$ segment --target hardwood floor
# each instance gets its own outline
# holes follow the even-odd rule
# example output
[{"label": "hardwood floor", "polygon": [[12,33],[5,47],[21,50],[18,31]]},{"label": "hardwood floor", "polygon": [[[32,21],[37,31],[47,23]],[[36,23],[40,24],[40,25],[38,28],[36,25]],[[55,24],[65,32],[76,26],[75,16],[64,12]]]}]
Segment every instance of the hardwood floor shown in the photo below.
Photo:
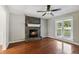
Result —
[{"label": "hardwood floor", "polygon": [[49,38],[44,38],[43,40],[39,40],[27,42],[23,42],[13,43],[9,45],[8,49],[4,51],[0,51],[1,54],[63,54],[70,53],[68,54],[75,53],[75,54],[79,53],[79,46],[78,46],[71,44],[60,41]]}]

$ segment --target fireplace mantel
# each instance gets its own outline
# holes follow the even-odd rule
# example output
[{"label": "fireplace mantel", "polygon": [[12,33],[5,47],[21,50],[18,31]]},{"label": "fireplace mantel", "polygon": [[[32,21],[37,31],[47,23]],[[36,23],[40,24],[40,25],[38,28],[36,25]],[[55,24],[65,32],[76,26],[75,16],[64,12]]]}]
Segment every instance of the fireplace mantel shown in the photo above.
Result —
[{"label": "fireplace mantel", "polygon": [[40,24],[29,24],[26,26],[31,27],[40,27]]}]

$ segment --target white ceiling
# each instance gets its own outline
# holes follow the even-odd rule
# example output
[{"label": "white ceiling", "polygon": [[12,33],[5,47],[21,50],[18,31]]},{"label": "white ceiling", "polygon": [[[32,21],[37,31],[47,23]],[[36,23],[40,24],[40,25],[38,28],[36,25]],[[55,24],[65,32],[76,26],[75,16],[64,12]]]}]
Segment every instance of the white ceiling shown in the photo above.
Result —
[{"label": "white ceiling", "polygon": [[[35,17],[39,17],[42,18],[42,17],[42,15],[43,13],[39,13],[36,11],[45,10],[46,10],[46,5],[9,5],[8,7],[10,12],[16,14],[22,14]],[[53,12],[54,16],[58,16],[64,14],[72,12],[77,11],[79,10],[79,5],[55,5],[51,6],[51,9],[57,8],[61,8],[62,10],[54,12],[54,14]],[[50,18],[51,16],[52,15],[47,15],[43,17],[44,18]]]}]

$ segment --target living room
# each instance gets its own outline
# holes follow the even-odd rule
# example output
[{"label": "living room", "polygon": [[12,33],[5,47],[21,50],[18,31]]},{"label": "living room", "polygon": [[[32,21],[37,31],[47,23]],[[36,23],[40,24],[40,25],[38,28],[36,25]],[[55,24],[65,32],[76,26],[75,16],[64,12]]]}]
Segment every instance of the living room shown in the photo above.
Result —
[{"label": "living room", "polygon": [[[0,31],[0,35],[1,35],[0,39],[3,39],[1,40],[0,41],[1,49],[0,53],[6,54],[10,53],[11,55],[12,53],[19,54],[24,54],[22,53],[30,54],[28,53],[34,54],[32,53],[37,54],[35,53],[40,54],[40,53],[43,54],[52,54],[59,53],[57,54],[62,53],[62,54],[67,53],[79,53],[78,50],[79,52],[79,39],[78,41],[79,37],[79,25],[78,27],[79,23],[78,24],[79,20],[79,5],[6,5],[4,6],[0,6],[0,17],[1,21],[0,19],[1,24],[0,27],[1,27]],[[65,49],[66,47],[68,49]],[[63,51],[64,48],[65,50]],[[43,46],[44,45],[46,46]],[[72,47],[73,46],[75,47]],[[59,48],[56,48],[57,47]]]}]

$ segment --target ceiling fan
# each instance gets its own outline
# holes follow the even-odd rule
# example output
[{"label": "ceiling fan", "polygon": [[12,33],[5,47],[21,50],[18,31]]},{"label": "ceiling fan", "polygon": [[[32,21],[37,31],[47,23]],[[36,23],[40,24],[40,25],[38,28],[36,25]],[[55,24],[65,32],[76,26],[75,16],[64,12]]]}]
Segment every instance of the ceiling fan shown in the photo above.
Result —
[{"label": "ceiling fan", "polygon": [[45,13],[41,16],[44,16],[49,13],[50,14],[53,16],[55,15],[51,12],[53,12],[61,10],[61,8],[51,10],[50,7],[51,9],[51,5],[47,5],[47,10],[45,11],[36,11],[39,12],[43,12]]}]

